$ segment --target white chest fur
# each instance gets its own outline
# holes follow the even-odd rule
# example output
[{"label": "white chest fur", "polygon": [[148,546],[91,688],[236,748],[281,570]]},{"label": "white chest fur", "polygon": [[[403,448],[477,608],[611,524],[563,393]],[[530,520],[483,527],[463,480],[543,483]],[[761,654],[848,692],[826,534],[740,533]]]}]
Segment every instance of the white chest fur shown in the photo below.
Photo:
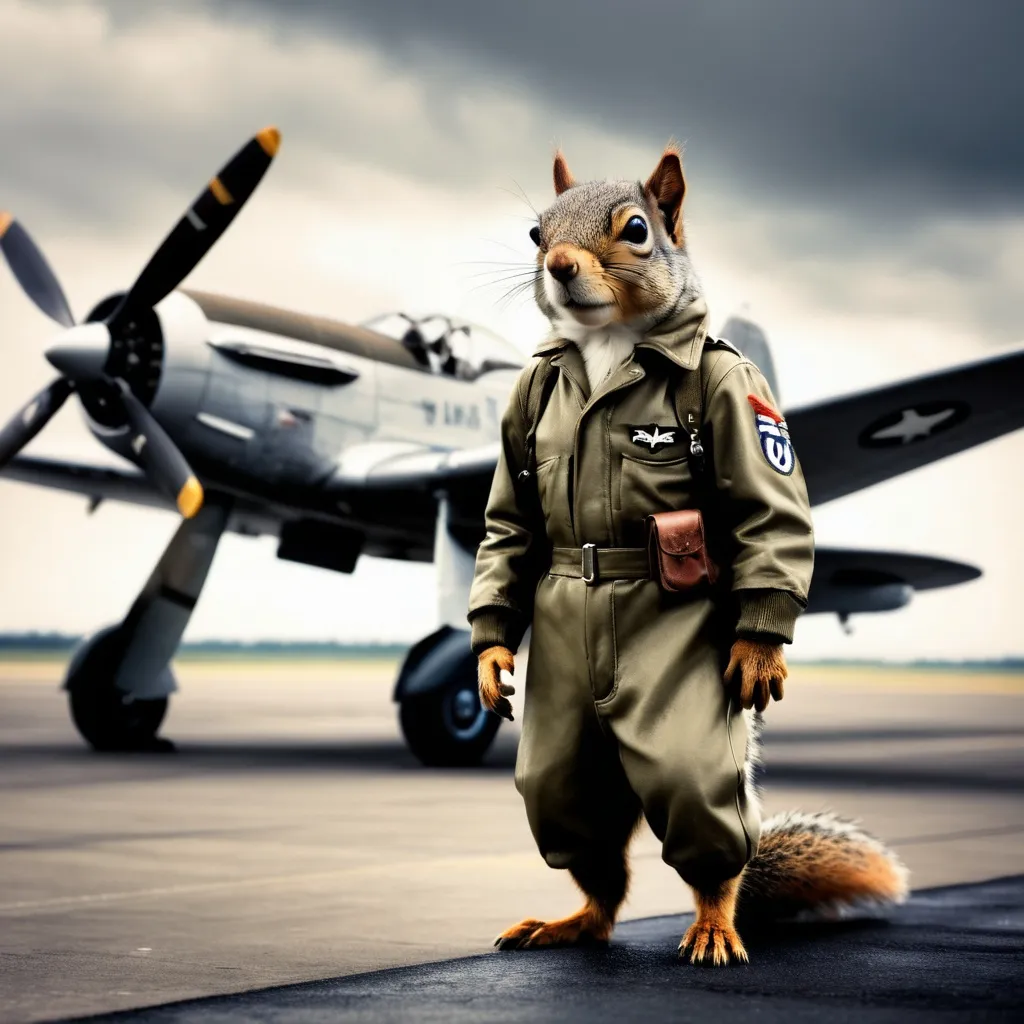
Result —
[{"label": "white chest fur", "polygon": [[563,325],[562,336],[570,338],[576,343],[582,354],[591,391],[596,390],[609,374],[628,358],[641,336],[629,328],[619,325],[611,325],[599,328],[590,328],[575,324],[570,327]]}]

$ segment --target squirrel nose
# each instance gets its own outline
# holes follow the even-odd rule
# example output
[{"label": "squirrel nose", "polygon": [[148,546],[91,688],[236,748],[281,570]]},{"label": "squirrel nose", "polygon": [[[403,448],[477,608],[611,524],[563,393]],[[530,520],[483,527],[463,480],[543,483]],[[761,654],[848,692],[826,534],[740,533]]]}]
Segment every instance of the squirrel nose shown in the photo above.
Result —
[{"label": "squirrel nose", "polygon": [[547,269],[552,276],[562,284],[566,284],[578,274],[579,267],[577,262],[569,255],[563,252],[552,252],[548,257],[546,263]]}]

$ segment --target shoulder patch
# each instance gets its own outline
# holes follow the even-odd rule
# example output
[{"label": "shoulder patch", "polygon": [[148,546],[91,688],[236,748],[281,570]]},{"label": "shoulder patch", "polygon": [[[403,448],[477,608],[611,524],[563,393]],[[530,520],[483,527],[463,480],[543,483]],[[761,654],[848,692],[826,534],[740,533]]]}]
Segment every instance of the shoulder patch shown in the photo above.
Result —
[{"label": "shoulder patch", "polygon": [[767,462],[776,472],[787,476],[792,474],[796,460],[787,425],[782,415],[756,395],[748,394],[747,398],[751,406],[762,452]]}]

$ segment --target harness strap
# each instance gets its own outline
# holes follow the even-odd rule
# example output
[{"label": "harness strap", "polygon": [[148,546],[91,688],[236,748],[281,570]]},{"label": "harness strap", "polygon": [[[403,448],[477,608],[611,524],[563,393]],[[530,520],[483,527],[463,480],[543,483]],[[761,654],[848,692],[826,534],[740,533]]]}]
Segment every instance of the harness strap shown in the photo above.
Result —
[{"label": "harness strap", "polygon": [[689,457],[691,473],[695,481],[703,480],[706,470],[705,450],[701,437],[700,430],[703,419],[703,400],[702,357],[694,369],[682,371],[681,378],[676,393],[676,411],[678,420],[690,436]]},{"label": "harness strap", "polygon": [[[524,483],[535,474],[536,464],[536,434],[543,412],[557,382],[558,373],[552,368],[550,355],[539,359],[532,372],[526,387],[526,393],[524,405],[525,418],[528,428],[524,444],[524,464],[518,475],[519,481]],[[538,376],[541,376],[540,384],[536,383]]]}]

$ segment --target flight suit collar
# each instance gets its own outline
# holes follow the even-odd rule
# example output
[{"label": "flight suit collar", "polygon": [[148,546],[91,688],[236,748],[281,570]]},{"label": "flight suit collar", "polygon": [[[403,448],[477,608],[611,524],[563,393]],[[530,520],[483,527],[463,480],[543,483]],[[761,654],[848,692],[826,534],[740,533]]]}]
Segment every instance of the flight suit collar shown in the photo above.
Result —
[{"label": "flight suit collar", "polygon": [[566,340],[556,348],[545,350],[554,352],[551,361],[552,365],[561,367],[567,372],[578,388],[582,396],[581,405],[585,405],[591,396],[590,384],[582,354],[576,345]]},{"label": "flight suit collar", "polygon": [[[699,365],[708,328],[709,317],[706,303],[702,296],[698,298],[646,333],[636,347],[653,349],[685,369],[694,369]],[[578,350],[573,342],[553,334],[535,349],[534,356],[542,356],[563,350],[560,359],[569,360],[571,351]],[[586,375],[584,370],[581,383],[586,381]],[[582,356],[578,357],[582,371]]]}]

